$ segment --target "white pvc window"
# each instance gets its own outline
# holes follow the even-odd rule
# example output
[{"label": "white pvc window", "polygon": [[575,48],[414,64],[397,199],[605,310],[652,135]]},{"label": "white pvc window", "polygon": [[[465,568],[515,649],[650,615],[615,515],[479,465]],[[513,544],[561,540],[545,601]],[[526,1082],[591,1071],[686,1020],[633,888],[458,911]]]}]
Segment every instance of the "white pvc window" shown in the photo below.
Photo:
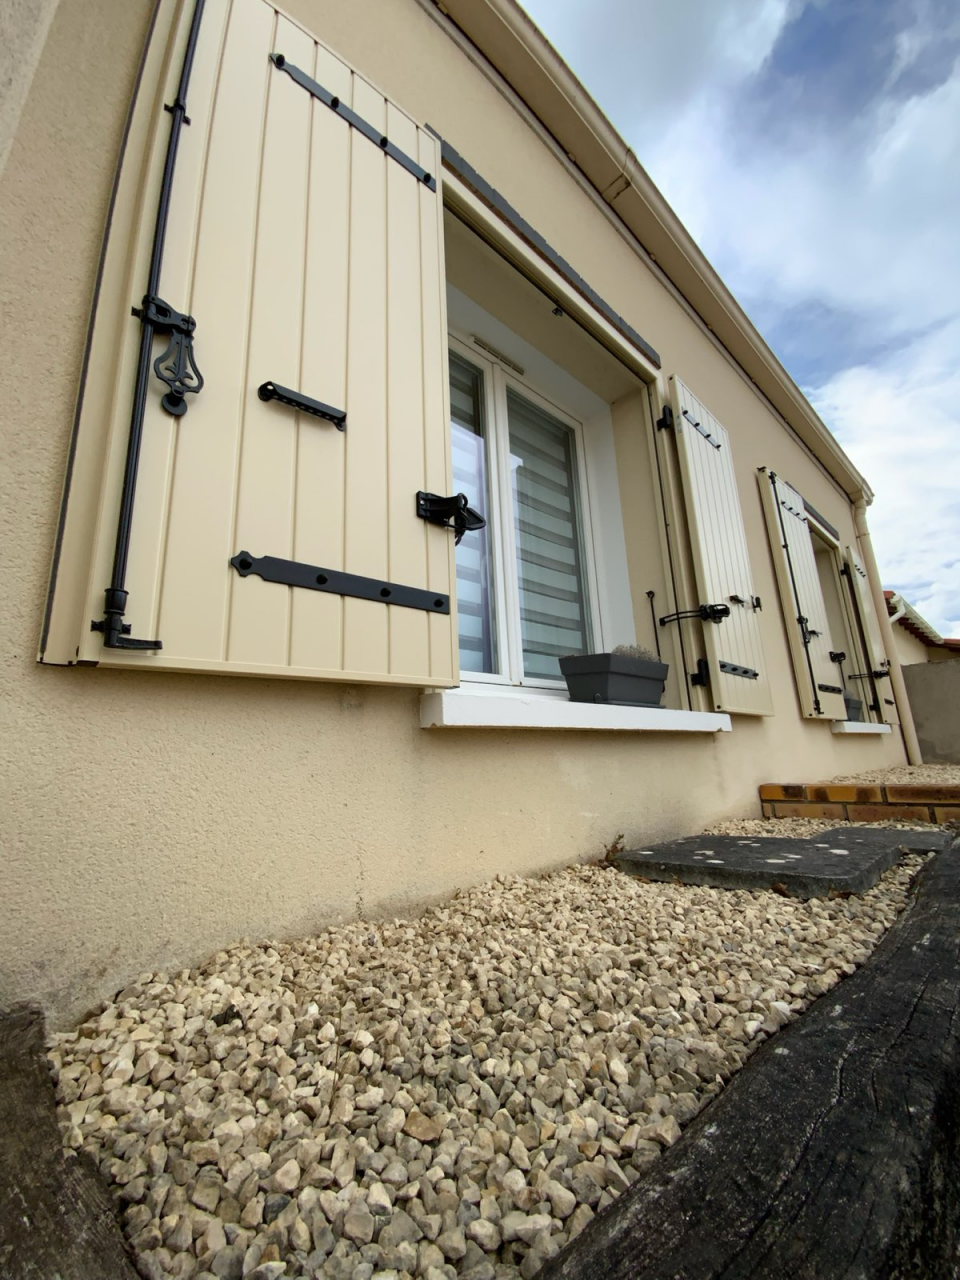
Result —
[{"label": "white pvc window", "polygon": [[456,570],[460,673],[494,672],[498,670],[497,624],[491,551],[488,448],[483,372],[451,352],[450,371],[452,458],[454,491],[467,493],[472,506],[487,519],[487,527],[464,537],[456,551]]},{"label": "white pvc window", "polygon": [[547,687],[563,684],[558,662],[563,655],[589,652],[598,629],[588,571],[592,558],[580,423],[500,366],[451,340],[450,375],[454,488],[487,518],[487,529],[465,535],[456,552],[460,666],[462,678]]}]

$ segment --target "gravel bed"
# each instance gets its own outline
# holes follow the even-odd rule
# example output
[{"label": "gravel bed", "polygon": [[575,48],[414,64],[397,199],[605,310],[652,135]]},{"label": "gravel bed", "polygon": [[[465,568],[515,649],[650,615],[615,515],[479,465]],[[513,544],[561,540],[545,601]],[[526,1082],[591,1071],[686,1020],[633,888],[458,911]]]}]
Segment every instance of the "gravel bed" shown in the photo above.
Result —
[{"label": "gravel bed", "polygon": [[530,1277],[665,1149],[762,1042],[863,961],[906,902],[909,882],[924,859],[911,856],[862,897],[801,901],[764,893],[644,883],[600,865],[573,867],[537,880],[506,877],[463,892],[415,920],[341,925],[293,944],[239,944],[194,971],[145,974],[74,1032],[54,1037],[52,1048],[65,1145],[91,1154],[120,1200],[124,1228],[143,1276],[226,1280],[324,1277],[330,1280],[504,1280]]},{"label": "gravel bed", "polygon": [[946,764],[927,764],[918,766],[905,765],[847,775],[842,775],[825,781],[836,783],[865,783],[900,785],[941,785],[960,786],[960,765]]},{"label": "gravel bed", "polygon": [[755,818],[751,819],[733,819],[720,821],[708,827],[702,834],[733,836],[783,838],[804,838],[828,830],[855,826],[909,830],[926,830],[939,829],[936,824],[915,820],[910,821],[888,820],[880,822],[851,822],[841,819],[783,818]]}]

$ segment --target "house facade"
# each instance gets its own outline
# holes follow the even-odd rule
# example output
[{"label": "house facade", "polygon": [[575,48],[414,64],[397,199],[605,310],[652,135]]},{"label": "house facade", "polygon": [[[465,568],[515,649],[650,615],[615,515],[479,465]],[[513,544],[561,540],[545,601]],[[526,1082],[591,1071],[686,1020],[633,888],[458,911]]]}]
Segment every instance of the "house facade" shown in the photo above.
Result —
[{"label": "house facade", "polygon": [[904,597],[897,592],[885,590],[884,595],[887,610],[892,626],[893,642],[902,667],[930,662],[950,661],[960,658],[960,639],[943,637]]},{"label": "house facade", "polygon": [[[756,812],[759,782],[822,777],[920,759],[866,524],[869,487],[786,374],[610,125],[513,0],[364,0],[350,5],[256,0],[53,0],[23,16],[7,55],[18,65],[0,191],[0,238],[7,327],[4,505],[8,532],[6,635],[7,925],[0,947],[0,1000],[37,998],[58,1018],[83,1010],[142,970],[189,964],[240,937],[290,937],[346,916],[397,913],[499,873],[530,874],[601,853],[622,833],[628,843],[691,833],[715,818]],[[662,707],[570,703],[558,658],[637,642],[670,664]]]}]

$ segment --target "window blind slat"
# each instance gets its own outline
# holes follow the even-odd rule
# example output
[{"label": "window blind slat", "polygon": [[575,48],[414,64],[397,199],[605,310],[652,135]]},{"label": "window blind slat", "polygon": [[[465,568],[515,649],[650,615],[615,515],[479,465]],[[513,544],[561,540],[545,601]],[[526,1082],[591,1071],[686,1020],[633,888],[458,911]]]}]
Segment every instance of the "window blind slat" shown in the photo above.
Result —
[{"label": "window blind slat", "polygon": [[[460,663],[461,671],[492,672],[497,671],[490,549],[490,529],[486,528],[472,534],[456,548],[456,570]],[[485,426],[481,371],[451,352],[449,361],[453,474],[456,491],[466,492],[471,505],[486,517],[488,510],[488,444]]]},{"label": "window blind slat", "polygon": [[520,601],[520,620],[525,676],[560,679],[558,659],[568,654],[585,652],[589,643],[582,557],[582,529],[578,506],[574,436],[569,428],[510,389],[508,393],[508,414]]}]

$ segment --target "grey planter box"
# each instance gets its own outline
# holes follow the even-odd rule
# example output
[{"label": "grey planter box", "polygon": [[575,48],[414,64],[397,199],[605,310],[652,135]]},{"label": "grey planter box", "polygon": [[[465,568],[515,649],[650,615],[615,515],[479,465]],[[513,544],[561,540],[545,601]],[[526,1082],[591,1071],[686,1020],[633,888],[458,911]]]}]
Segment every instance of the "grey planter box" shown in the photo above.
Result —
[{"label": "grey planter box", "polygon": [[571,701],[621,705],[660,706],[669,666],[661,662],[609,653],[564,656],[559,661],[560,669],[566,681]]},{"label": "grey planter box", "polygon": [[862,713],[862,709],[863,705],[862,700],[848,693],[844,693],[843,698],[847,714],[848,721],[861,722],[863,718]]}]

